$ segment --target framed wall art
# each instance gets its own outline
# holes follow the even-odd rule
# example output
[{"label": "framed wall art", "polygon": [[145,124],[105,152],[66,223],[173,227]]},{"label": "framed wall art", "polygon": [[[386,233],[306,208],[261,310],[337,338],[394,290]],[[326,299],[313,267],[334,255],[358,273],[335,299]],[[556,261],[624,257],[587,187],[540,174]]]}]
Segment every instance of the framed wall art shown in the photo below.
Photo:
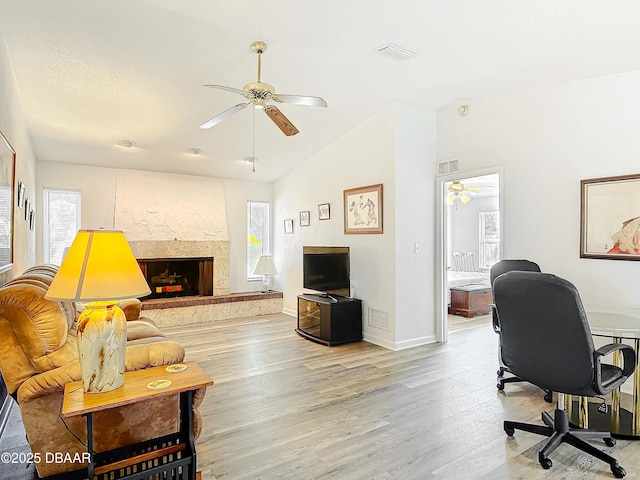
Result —
[{"label": "framed wall art", "polygon": [[383,207],[382,184],[377,184],[368,186],[344,190],[344,234],[383,234]]},{"label": "framed wall art", "polygon": [[0,273],[7,271],[12,268],[14,253],[13,249],[15,198],[14,200],[15,184],[16,154],[13,148],[1,131],[0,134],[0,204],[8,208],[0,208]]},{"label": "framed wall art", "polygon": [[24,208],[24,204],[25,192],[26,188],[23,182],[19,182],[17,193],[17,206],[22,209]]},{"label": "framed wall art", "polygon": [[284,233],[287,234],[292,234],[293,232],[293,219],[285,219],[284,222]]},{"label": "framed wall art", "polygon": [[309,226],[310,224],[310,211],[301,211],[300,214],[300,226]]},{"label": "framed wall art", "polygon": [[640,174],[581,180],[580,258],[588,258],[624,260],[640,260]]},{"label": "framed wall art", "polygon": [[319,220],[326,220],[330,219],[330,204],[328,203],[318,204],[318,214]]}]

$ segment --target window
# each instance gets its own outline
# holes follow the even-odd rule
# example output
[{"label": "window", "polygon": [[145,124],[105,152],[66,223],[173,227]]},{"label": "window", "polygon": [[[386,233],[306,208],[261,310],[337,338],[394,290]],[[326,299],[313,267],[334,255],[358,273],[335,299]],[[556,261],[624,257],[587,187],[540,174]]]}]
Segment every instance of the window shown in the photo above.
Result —
[{"label": "window", "polygon": [[270,221],[269,206],[269,202],[255,202],[249,201],[247,204],[247,280],[257,280],[262,279],[262,276],[252,274],[256,266],[261,255],[265,254],[269,254],[269,227]]},{"label": "window", "polygon": [[43,226],[44,262],[61,265],[66,250],[73,241],[81,223],[81,195],[79,190],[72,190],[50,189],[45,188],[43,192]]},{"label": "window", "polygon": [[488,212],[479,212],[479,231],[480,235],[479,242],[479,269],[487,269],[499,261],[500,255],[500,230],[499,211],[492,211]]}]

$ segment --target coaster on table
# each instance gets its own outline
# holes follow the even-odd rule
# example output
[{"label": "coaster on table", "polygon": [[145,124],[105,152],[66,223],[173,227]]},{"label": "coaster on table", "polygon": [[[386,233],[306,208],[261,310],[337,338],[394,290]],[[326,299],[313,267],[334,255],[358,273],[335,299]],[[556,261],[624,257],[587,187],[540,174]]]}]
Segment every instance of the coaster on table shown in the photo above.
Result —
[{"label": "coaster on table", "polygon": [[147,384],[147,388],[151,390],[162,390],[168,388],[172,385],[173,381],[165,379],[160,379],[162,380],[155,380]]},{"label": "coaster on table", "polygon": [[170,365],[165,368],[165,371],[171,373],[175,373],[184,371],[188,368],[186,364],[172,364],[174,365]]}]

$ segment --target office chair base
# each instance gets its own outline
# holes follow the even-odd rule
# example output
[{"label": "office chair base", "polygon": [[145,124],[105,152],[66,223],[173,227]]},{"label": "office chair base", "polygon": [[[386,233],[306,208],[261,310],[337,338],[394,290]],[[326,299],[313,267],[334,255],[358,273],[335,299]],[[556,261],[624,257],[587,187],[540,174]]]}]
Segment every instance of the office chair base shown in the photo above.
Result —
[{"label": "office chair base", "polygon": [[626,474],[625,468],[621,467],[616,459],[586,442],[587,439],[602,439],[608,447],[615,445],[615,441],[608,432],[578,429],[570,429],[567,412],[560,409],[555,409],[553,418],[548,412],[542,412],[542,420],[545,424],[544,426],[510,421],[504,421],[505,434],[512,437],[516,429],[549,437],[539,454],[539,462],[544,469],[551,469],[552,461],[547,457],[562,443],[567,443],[580,450],[608,463],[613,474],[617,478],[623,478]]},{"label": "office chair base", "polygon": [[[497,372],[498,377],[496,386],[499,391],[503,391],[506,383],[524,382],[519,377],[513,376],[504,378],[504,373],[509,371],[501,367]],[[548,403],[553,403],[553,392],[549,390],[543,389],[544,393],[545,391],[544,400]]]}]

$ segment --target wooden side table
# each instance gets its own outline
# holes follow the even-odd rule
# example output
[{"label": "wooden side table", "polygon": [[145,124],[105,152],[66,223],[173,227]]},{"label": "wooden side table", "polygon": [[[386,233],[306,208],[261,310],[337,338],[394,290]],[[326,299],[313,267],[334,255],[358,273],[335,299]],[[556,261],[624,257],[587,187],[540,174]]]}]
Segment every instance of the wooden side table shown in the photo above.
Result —
[{"label": "wooden side table", "polygon": [[467,318],[471,318],[477,314],[487,314],[491,312],[492,296],[491,291],[491,287],[487,285],[477,284],[469,284],[451,288],[451,300],[450,313],[462,315]]},{"label": "wooden side table", "polygon": [[[196,362],[186,362],[187,369],[180,372],[168,372],[165,366],[155,367],[124,373],[124,386],[112,391],[103,393],[84,393],[81,381],[70,383],[65,386],[61,415],[64,418],[82,415],[86,416],[87,426],[87,448],[90,455],[90,461],[87,468],[88,478],[141,464],[160,457],[172,459],[165,462],[160,462],[149,468],[128,468],[133,472],[116,478],[132,480],[145,479],[157,474],[162,479],[164,474],[169,478],[196,480],[196,454],[193,431],[193,392],[201,388],[213,385],[213,381]],[[93,448],[93,413],[159,397],[180,394],[180,422],[179,431],[169,439],[161,438],[107,452],[96,453]],[[155,383],[161,385],[160,380],[171,380],[171,386],[157,390],[151,389],[146,386]],[[139,449],[158,445],[150,452],[134,455],[130,455]],[[182,468],[182,476],[178,477],[168,475]],[[161,447],[164,442],[177,438],[173,445]]]}]

